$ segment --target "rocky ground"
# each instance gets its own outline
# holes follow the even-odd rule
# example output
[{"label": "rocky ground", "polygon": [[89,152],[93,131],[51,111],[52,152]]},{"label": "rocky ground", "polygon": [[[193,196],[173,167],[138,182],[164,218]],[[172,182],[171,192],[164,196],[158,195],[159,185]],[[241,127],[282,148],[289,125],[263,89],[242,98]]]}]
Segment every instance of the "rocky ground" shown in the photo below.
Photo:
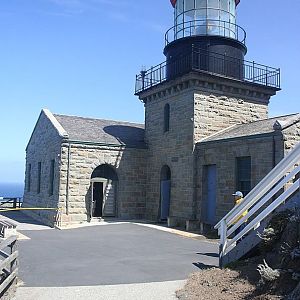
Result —
[{"label": "rocky ground", "polygon": [[187,283],[183,289],[177,292],[177,297],[181,300],[211,300],[234,300],[238,299],[253,300],[260,300],[264,299],[269,300],[281,299],[292,300],[300,300],[300,210],[286,211],[273,217],[269,225],[261,236],[262,241],[259,246],[257,256],[242,260],[223,269],[215,268],[209,268],[193,274],[189,277]]}]

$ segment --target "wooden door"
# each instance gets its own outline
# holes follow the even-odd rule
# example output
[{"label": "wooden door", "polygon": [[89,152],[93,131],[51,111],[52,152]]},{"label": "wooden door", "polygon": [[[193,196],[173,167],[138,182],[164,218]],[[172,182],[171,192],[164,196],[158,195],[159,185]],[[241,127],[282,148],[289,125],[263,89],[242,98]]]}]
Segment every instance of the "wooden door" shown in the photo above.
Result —
[{"label": "wooden door", "polygon": [[206,175],[207,173],[207,188],[206,186],[207,192],[206,215],[206,221],[210,224],[214,224],[216,219],[216,165],[208,165]]}]

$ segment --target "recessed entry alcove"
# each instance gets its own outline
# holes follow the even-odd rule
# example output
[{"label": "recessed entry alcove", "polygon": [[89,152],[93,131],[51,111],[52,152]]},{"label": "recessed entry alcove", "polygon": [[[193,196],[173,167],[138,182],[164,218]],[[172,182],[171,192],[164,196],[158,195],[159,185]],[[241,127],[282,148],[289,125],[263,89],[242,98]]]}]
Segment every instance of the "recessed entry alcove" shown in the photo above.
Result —
[{"label": "recessed entry alcove", "polygon": [[117,217],[117,198],[118,180],[118,176],[116,172],[113,167],[107,164],[104,164],[97,167],[93,172],[91,176],[91,191],[90,216],[91,218],[112,217]]}]

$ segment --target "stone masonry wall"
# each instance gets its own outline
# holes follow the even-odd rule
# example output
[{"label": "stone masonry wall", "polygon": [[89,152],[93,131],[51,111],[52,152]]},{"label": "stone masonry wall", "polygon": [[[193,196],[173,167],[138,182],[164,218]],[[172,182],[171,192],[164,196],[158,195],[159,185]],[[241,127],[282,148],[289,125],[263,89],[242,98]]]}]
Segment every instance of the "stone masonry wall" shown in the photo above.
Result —
[{"label": "stone masonry wall", "polygon": [[202,183],[204,182],[203,173],[203,169],[205,165],[209,165],[216,164],[217,172],[216,218],[216,221],[220,220],[234,205],[233,201],[232,194],[236,189],[236,158],[239,157],[251,156],[251,182],[252,188],[264,177],[268,174],[274,166],[274,159],[276,165],[283,157],[284,153],[283,148],[284,146],[281,134],[272,136],[256,138],[240,138],[219,142],[199,143],[197,149],[197,155],[199,159],[198,166],[197,198],[198,208],[198,219],[205,223],[205,204],[207,200],[204,195],[204,188]]},{"label": "stone masonry wall", "polygon": [[[24,202],[23,207],[57,207],[58,205],[60,157],[60,150],[61,138],[58,133],[44,113],[41,113],[40,117],[34,130],[26,151],[26,168],[25,179]],[[26,213],[39,220],[47,224],[53,225],[53,221],[56,215],[56,211],[26,211]],[[54,183],[54,191],[52,196],[49,192],[50,184],[50,172],[51,160],[55,160]],[[40,193],[38,193],[38,163],[41,162],[41,184]],[[28,178],[29,180],[28,167],[31,163],[31,176],[30,191],[28,191]]]},{"label": "stone masonry wall", "polygon": [[251,101],[246,101],[240,96],[231,96],[214,92],[213,91],[209,92],[197,91],[194,96],[195,106],[194,119],[195,117],[195,141],[198,141],[221,130],[231,126],[235,124],[246,123],[268,118],[268,107],[266,104],[258,103]]},{"label": "stone masonry wall", "polygon": [[300,143],[300,122],[297,123],[283,130],[283,132],[285,143],[285,150],[287,154],[291,149],[292,149],[299,143]]},{"label": "stone masonry wall", "polygon": [[[177,90],[174,88],[154,99],[148,99],[145,105],[145,117],[146,139],[149,149],[148,155],[147,176],[147,204],[146,218],[154,220],[158,219],[160,215],[160,180],[161,170],[164,165],[168,165],[171,171],[171,185],[170,216],[177,217],[183,219],[188,219],[192,217],[193,186],[193,94],[191,90]],[[164,132],[164,107],[167,102],[170,106],[170,128],[168,132]]]},{"label": "stone masonry wall", "polygon": [[[71,144],[70,153],[69,186],[69,216],[63,216],[63,222],[74,223],[84,222],[89,220],[89,207],[91,199],[91,175],[95,168],[103,164],[109,164],[115,169],[118,176],[117,201],[117,217],[132,219],[140,219],[145,217],[146,178],[146,159],[147,149],[136,149],[128,148],[122,149],[119,147],[111,147]],[[62,146],[62,159],[59,197],[60,205],[63,209],[64,215],[66,211],[68,157],[69,145],[65,142]]]},{"label": "stone masonry wall", "polygon": [[[195,218],[195,205],[196,201],[195,186],[197,169],[195,165],[196,160],[201,164],[201,156],[194,156],[194,147],[197,141],[232,125],[268,118],[268,104],[270,95],[258,88],[255,92],[253,87],[247,84],[235,82],[214,77],[207,78],[202,74],[189,74],[148,91],[139,98],[145,102],[145,118],[146,140],[149,146],[147,192],[147,217],[155,220],[159,217],[160,201],[160,173],[163,165],[168,165],[171,170],[171,193],[170,216],[178,217],[184,220]],[[163,133],[164,107],[167,102],[170,106],[170,132]]]}]

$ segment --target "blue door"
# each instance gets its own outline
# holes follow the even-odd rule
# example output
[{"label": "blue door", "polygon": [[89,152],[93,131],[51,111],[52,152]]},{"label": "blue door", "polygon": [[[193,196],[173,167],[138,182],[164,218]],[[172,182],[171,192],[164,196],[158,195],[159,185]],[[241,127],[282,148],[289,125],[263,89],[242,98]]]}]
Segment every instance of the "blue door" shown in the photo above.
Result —
[{"label": "blue door", "polygon": [[166,220],[169,215],[170,205],[170,193],[171,181],[169,180],[164,180],[162,181],[161,182],[161,220]]},{"label": "blue door", "polygon": [[206,221],[210,224],[215,224],[216,216],[216,165],[210,165],[208,166],[207,167],[207,193],[206,214]]}]

